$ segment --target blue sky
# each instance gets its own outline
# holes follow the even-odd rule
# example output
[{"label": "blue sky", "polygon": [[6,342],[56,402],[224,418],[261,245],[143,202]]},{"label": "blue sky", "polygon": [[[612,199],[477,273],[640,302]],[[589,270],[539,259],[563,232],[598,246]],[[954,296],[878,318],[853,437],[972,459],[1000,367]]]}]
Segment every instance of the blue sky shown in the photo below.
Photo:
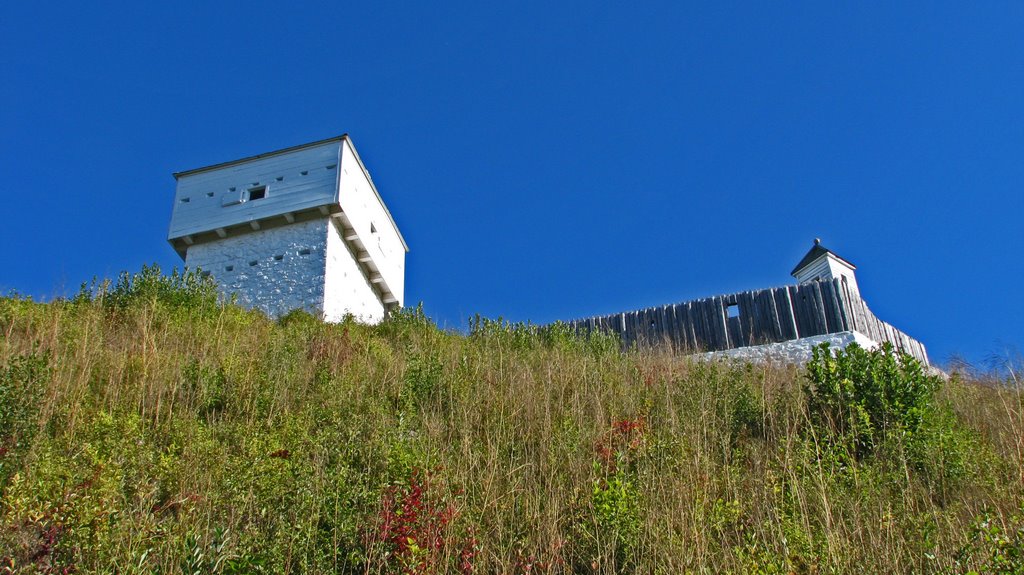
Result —
[{"label": "blue sky", "polygon": [[665,3],[525,2],[502,6],[485,3],[47,3],[15,2],[0,9],[0,217],[0,288],[44,298],[75,292],[81,282],[156,262],[168,268],[182,263],[165,241],[174,185],[171,173],[349,132],[409,243],[406,298],[447,327],[461,327],[472,314],[542,323],[789,283],[788,273],[816,238],[857,265],[861,291],[877,315],[923,341],[940,363],[955,354],[976,362],[1020,347],[1024,314],[1022,248],[1024,244],[1024,4],[1017,2],[952,3]]}]

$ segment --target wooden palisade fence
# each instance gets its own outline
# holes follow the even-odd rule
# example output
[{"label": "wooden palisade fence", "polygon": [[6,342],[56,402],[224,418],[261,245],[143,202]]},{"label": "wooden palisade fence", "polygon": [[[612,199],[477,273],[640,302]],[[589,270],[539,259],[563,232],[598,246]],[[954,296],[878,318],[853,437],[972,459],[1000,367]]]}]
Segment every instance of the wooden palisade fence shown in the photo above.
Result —
[{"label": "wooden palisade fence", "polygon": [[719,351],[748,346],[782,342],[808,337],[850,331],[856,331],[879,343],[890,342],[897,350],[907,353],[928,366],[928,358],[924,345],[875,316],[856,292],[852,292],[840,278],[774,288],[755,290],[568,322],[578,332],[587,332],[597,330],[620,335],[624,345],[670,345],[674,350],[693,351]]}]

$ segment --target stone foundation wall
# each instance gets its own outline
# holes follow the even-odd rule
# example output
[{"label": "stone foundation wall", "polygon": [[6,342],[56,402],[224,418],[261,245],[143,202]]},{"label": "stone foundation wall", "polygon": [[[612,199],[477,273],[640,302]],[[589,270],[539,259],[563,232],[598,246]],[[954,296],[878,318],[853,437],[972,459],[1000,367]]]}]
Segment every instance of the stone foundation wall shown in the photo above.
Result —
[{"label": "stone foundation wall", "polygon": [[186,256],[186,267],[198,268],[210,274],[225,295],[236,294],[240,305],[261,310],[271,316],[279,316],[299,307],[317,315],[323,311],[325,278],[325,267],[329,221],[325,218],[225,238],[217,241],[189,246]]}]

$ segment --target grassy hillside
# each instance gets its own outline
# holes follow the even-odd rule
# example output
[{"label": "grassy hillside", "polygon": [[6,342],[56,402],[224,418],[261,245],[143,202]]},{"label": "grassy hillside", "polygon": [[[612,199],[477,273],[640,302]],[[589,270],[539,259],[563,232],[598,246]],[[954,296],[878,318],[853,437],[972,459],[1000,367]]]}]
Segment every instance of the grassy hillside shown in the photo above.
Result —
[{"label": "grassy hillside", "polygon": [[276,321],[217,301],[210,286],[192,276],[165,278],[147,270],[67,301],[41,304],[17,297],[0,299],[0,573],[877,573],[1021,573],[1024,568],[1024,414],[1019,386],[955,377],[946,383],[922,375],[915,363],[856,350],[837,359],[820,356],[809,370],[692,362],[684,357],[648,351],[621,352],[610,338],[576,339],[560,328],[541,330],[480,320],[469,335],[447,333],[413,310],[377,326],[326,325],[300,313]]}]

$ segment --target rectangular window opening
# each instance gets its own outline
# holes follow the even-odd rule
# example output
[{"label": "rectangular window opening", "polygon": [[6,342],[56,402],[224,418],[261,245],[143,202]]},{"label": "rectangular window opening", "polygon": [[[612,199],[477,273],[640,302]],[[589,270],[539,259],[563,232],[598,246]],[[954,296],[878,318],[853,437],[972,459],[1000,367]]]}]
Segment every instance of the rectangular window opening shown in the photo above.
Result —
[{"label": "rectangular window opening", "polygon": [[180,201],[182,203],[188,203],[190,202],[190,198],[188,197],[183,197],[185,198],[181,198]]},{"label": "rectangular window opening", "polygon": [[248,189],[248,200],[251,201],[262,199],[266,197],[267,186],[259,186]]},{"label": "rectangular window opening", "polygon": [[726,307],[727,317],[730,318],[739,317],[739,308],[738,304],[730,304]]},{"label": "rectangular window opening", "polygon": [[283,255],[274,255],[273,258],[275,261],[279,261],[283,260]]},{"label": "rectangular window opening", "polygon": [[225,271],[230,272],[231,272],[234,270],[234,266],[233,265],[229,265],[225,267]]},{"label": "rectangular window opening", "polygon": [[214,192],[207,192],[207,197],[214,197]]},{"label": "rectangular window opening", "polygon": [[307,171],[302,171],[299,173],[303,176],[309,175],[308,174],[309,172]]},{"label": "rectangular window opening", "polygon": [[333,164],[331,165],[326,166],[327,171],[328,170],[332,170],[336,168],[336,164]]},{"label": "rectangular window opening", "polygon": [[307,248],[299,250],[299,255],[310,255],[311,251],[310,249]]},{"label": "rectangular window opening", "polygon": [[249,266],[253,267],[257,265],[258,263],[258,261],[256,260],[252,260],[248,262]]},{"label": "rectangular window opening", "polygon": [[279,176],[274,179],[277,179],[275,180],[279,182],[283,181],[284,177],[283,176]]}]

